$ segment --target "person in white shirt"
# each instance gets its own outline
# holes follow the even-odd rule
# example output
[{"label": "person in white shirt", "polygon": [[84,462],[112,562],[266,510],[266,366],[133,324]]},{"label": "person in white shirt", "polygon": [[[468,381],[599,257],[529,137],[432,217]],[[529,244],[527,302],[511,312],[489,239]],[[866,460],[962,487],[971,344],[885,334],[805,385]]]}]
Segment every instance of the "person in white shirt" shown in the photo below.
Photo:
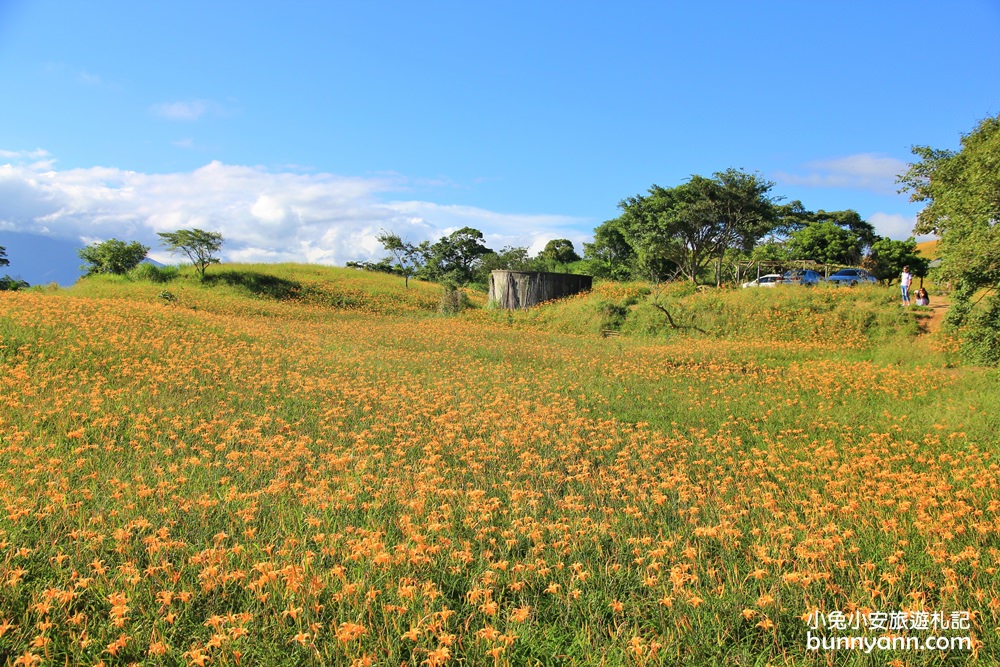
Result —
[{"label": "person in white shirt", "polygon": [[908,266],[904,266],[901,276],[901,289],[903,304],[905,307],[910,305],[909,289],[913,278]]}]

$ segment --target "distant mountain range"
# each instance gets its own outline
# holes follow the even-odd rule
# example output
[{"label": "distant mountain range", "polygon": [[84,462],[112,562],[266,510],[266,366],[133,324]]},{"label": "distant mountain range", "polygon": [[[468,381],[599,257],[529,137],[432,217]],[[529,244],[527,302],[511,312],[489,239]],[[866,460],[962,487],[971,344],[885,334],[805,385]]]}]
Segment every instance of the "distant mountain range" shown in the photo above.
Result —
[{"label": "distant mountain range", "polygon": [[83,273],[79,267],[83,263],[77,253],[83,247],[82,243],[45,236],[18,232],[0,232],[0,246],[5,248],[10,265],[2,268],[0,272],[27,281],[31,286],[44,285],[54,282],[62,286],[69,286],[76,282]]},{"label": "distant mountain range", "polygon": [[[0,269],[0,275],[6,274],[27,281],[31,286],[56,283],[64,288],[73,284],[85,273],[79,268],[83,262],[78,255],[78,251],[85,246],[82,243],[29,233],[0,231],[0,246],[5,248],[10,265]],[[146,261],[157,266],[164,266],[155,260],[147,259]]]}]

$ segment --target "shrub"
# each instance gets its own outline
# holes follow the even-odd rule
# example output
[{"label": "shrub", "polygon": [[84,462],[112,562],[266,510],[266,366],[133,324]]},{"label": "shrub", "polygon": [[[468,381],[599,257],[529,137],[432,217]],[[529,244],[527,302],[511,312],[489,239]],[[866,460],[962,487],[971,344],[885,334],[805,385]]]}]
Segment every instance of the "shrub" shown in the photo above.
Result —
[{"label": "shrub", "polygon": [[141,263],[128,273],[128,277],[134,281],[146,281],[154,283],[166,283],[171,281],[178,277],[180,272],[178,267],[169,266],[159,267],[153,264],[147,263]]},{"label": "shrub", "polygon": [[626,299],[626,303],[618,303],[610,301],[600,301],[597,305],[599,314],[601,315],[601,330],[616,330],[620,329],[627,319],[629,311],[629,305]]},{"label": "shrub", "polygon": [[439,305],[439,312],[445,315],[452,315],[457,314],[470,307],[471,304],[467,295],[452,284],[445,284]]},{"label": "shrub", "polygon": [[1000,298],[995,295],[987,300],[984,308],[979,308],[973,311],[967,320],[967,325],[961,335],[961,355],[969,363],[987,366],[1000,366]]}]

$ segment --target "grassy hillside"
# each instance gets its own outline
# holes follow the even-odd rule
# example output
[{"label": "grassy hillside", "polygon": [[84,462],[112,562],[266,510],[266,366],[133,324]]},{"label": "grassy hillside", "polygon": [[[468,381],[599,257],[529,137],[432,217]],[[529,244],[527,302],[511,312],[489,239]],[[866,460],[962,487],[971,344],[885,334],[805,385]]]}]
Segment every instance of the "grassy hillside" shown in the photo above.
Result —
[{"label": "grassy hillside", "polygon": [[92,297],[123,298],[151,301],[164,300],[164,292],[169,293],[177,305],[193,308],[295,317],[333,310],[365,314],[418,316],[437,312],[442,288],[434,284],[413,280],[406,289],[402,278],[392,275],[316,265],[274,264],[259,265],[227,264],[208,270],[205,283],[201,282],[192,267],[184,267],[177,277],[166,282],[156,282],[123,276],[98,276],[80,281],[68,290],[68,294]]},{"label": "grassy hillside", "polygon": [[[1000,662],[998,635],[1000,492],[996,464],[1000,392],[995,374],[949,367],[949,342],[935,335],[914,336],[911,317],[883,290],[693,292],[682,288],[655,294],[643,285],[601,285],[592,293],[513,315],[479,308],[449,318],[436,312],[441,287],[417,283],[405,291],[399,278],[316,267],[222,266],[207,286],[185,275],[165,285],[99,278],[65,290],[0,294],[0,664],[415,665],[781,665],[968,664],[971,651],[807,651],[805,616],[816,610],[967,611],[976,617],[969,635],[982,665]],[[660,326],[652,299],[672,310],[682,330]],[[625,334],[598,336],[611,318]]]},{"label": "grassy hillside", "polygon": [[598,283],[592,292],[561,300],[540,308],[512,313],[502,311],[484,312],[480,317],[492,323],[590,335],[611,331],[627,336],[668,340],[676,338],[738,342],[793,343],[797,349],[868,350],[875,346],[883,347],[894,342],[909,344],[919,331],[918,322],[924,311],[900,309],[896,290],[879,287],[840,288],[827,286],[805,289],[790,286],[776,289],[718,290],[706,288],[698,291],[690,284],[675,284],[652,288],[644,284]]},{"label": "grassy hillside", "polygon": [[936,239],[923,242],[917,244],[917,250],[920,255],[928,259],[932,260],[937,258],[937,248],[939,241]]}]

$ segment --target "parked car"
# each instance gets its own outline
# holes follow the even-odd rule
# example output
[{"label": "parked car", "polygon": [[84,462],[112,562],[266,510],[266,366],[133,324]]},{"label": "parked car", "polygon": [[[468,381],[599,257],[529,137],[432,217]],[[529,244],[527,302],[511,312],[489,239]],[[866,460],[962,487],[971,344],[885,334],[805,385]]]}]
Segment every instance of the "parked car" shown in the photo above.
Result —
[{"label": "parked car", "polygon": [[847,269],[842,269],[831,275],[825,280],[832,285],[847,285],[852,286],[861,283],[876,283],[877,279],[865,270],[856,268],[851,268]]},{"label": "parked car", "polygon": [[767,274],[748,282],[743,283],[742,288],[760,287],[772,287],[782,284],[783,278],[782,274]]},{"label": "parked car", "polygon": [[816,271],[807,269],[794,269],[785,272],[783,279],[784,283],[800,285],[815,285],[822,281],[824,277]]}]

